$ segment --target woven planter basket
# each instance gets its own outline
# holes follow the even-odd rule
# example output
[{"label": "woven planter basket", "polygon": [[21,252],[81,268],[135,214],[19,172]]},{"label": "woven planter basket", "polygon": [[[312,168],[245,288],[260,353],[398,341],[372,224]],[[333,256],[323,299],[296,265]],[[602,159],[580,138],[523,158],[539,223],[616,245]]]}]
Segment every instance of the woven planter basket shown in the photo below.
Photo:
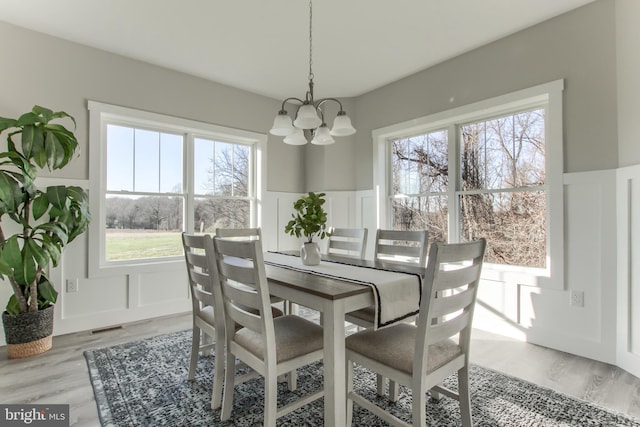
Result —
[{"label": "woven planter basket", "polygon": [[10,359],[29,357],[48,351],[52,346],[53,321],[54,307],[55,306],[51,305],[41,311],[22,313],[16,316],[11,316],[5,311],[2,316],[7,346],[7,354]]}]

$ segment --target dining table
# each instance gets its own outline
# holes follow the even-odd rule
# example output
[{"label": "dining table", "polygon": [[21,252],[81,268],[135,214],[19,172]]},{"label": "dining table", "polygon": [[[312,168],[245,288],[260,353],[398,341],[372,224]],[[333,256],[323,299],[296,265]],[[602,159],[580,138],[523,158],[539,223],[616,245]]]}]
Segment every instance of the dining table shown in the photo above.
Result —
[{"label": "dining table", "polygon": [[[320,311],[322,320],[324,347],[324,426],[340,427],[346,425],[346,383],[345,314],[360,309],[382,302],[380,294],[376,295],[376,288],[341,277],[317,274],[307,269],[299,259],[286,265],[281,261],[283,255],[294,257],[295,252],[281,252],[277,253],[267,252],[264,259],[271,295]],[[322,255],[321,265],[334,265],[328,263],[334,263],[356,267],[355,272],[370,276],[372,271],[385,272],[393,272],[399,275],[407,275],[418,276],[419,293],[423,293],[422,285],[427,269],[414,265],[375,260],[366,260],[334,255]],[[415,306],[419,307],[419,298],[414,298],[413,305],[407,308],[407,312],[415,314]],[[302,268],[294,268],[297,263]]]}]

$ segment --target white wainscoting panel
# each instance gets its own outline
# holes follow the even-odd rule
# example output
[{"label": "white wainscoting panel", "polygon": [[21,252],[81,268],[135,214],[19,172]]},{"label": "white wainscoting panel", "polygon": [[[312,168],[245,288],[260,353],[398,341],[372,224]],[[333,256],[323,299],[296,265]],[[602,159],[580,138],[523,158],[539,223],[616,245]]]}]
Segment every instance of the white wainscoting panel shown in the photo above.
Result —
[{"label": "white wainscoting panel", "polygon": [[190,299],[189,288],[187,281],[187,276],[186,267],[180,266],[177,271],[156,273],[147,273],[139,275],[138,286],[138,293],[139,297],[137,306],[142,307],[177,301]]},{"label": "white wainscoting panel", "polygon": [[[285,234],[284,229],[286,225],[292,217],[294,203],[300,196],[300,194],[290,193],[282,193],[268,192],[265,196],[268,201],[268,205],[274,207],[273,212],[263,212],[263,232],[268,232],[262,236],[265,238],[265,245],[272,250],[298,250],[301,244],[301,240]],[[268,235],[271,241],[266,241]]]},{"label": "white wainscoting panel", "polygon": [[129,309],[129,284],[126,276],[118,276],[120,277],[89,279],[78,279],[78,291],[70,293],[66,291],[64,286],[61,286],[61,291],[59,294],[59,300],[56,309],[60,311],[61,316],[60,321],[70,321],[71,319],[92,316],[99,313],[119,312]]},{"label": "white wainscoting panel", "polygon": [[478,293],[474,316],[473,326],[476,328],[489,331],[496,334],[524,341],[527,339],[526,332],[527,328],[520,323],[520,286],[500,281],[488,280],[481,280]]},{"label": "white wainscoting panel", "polygon": [[[615,363],[616,310],[615,267],[616,263],[615,170],[566,174],[564,178],[565,204],[564,208],[565,224],[565,269],[564,290],[559,290],[523,284],[515,275],[505,275],[503,280],[483,280],[480,285],[473,327],[532,342],[544,346],[610,363]],[[578,307],[570,304],[570,291],[584,292],[584,307]],[[533,278],[526,283],[535,282]]]},{"label": "white wainscoting panel", "polygon": [[354,192],[326,192],[326,209],[328,216],[327,226],[331,227],[346,228],[350,228],[354,227],[355,221],[354,207],[355,208]]},{"label": "white wainscoting panel", "polygon": [[373,259],[375,248],[375,239],[379,221],[377,217],[377,200],[376,193],[372,190],[368,190],[364,191],[358,191],[356,194],[356,226],[359,227],[367,228],[368,232],[367,247],[365,254],[365,259]]},{"label": "white wainscoting panel", "polygon": [[[298,250],[304,239],[297,239],[284,233],[285,226],[289,221],[293,212],[293,203],[302,195],[297,193],[267,192],[265,196],[263,217],[262,222],[264,245],[267,250]],[[351,191],[326,191],[325,209],[328,215],[327,225],[338,227],[359,227],[356,217],[356,193]],[[326,241],[319,242],[322,249],[326,245]]]},{"label": "white wainscoting panel", "polygon": [[[618,170],[565,174],[565,233],[566,285],[564,290],[550,290],[503,281],[482,281],[474,326],[521,338],[549,347],[619,365],[638,376],[640,364],[640,280],[640,229],[638,222],[640,207],[640,166]],[[66,252],[61,266],[52,270],[50,276],[60,293],[60,300],[56,307],[55,335],[103,327],[187,311],[191,310],[184,265],[161,273],[137,272],[87,279],[87,241],[81,238]],[[367,256],[372,257],[375,232],[379,222],[375,190],[357,191],[326,191],[331,225],[369,228]],[[265,250],[297,250],[301,244],[298,239],[285,235],[284,227],[291,217],[293,203],[301,194],[278,192],[265,192],[260,226],[262,226]],[[584,307],[570,306],[570,290],[584,291]],[[65,293],[64,280],[78,278],[80,286],[78,293]],[[3,301],[9,296],[7,285],[0,292]],[[4,345],[4,336],[0,336],[0,345]]]},{"label": "white wainscoting panel", "polygon": [[[520,293],[523,325],[528,325],[527,337],[530,342],[610,363],[615,363],[615,337],[616,327],[614,314],[616,309],[615,268],[616,263],[615,170],[564,174],[565,218],[565,286],[563,291],[522,287]],[[584,293],[584,307],[571,305],[571,291]]]},{"label": "white wainscoting panel", "polygon": [[636,376],[640,377],[640,164],[630,167],[622,168],[617,171],[617,214],[618,232],[617,297],[617,333],[616,364]]}]

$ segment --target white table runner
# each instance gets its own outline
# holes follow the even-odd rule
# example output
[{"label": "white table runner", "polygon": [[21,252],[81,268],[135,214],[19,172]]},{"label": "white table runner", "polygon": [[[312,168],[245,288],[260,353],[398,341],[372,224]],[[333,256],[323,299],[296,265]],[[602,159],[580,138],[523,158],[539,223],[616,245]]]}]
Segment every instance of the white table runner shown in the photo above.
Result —
[{"label": "white table runner", "polygon": [[362,285],[370,286],[373,290],[375,305],[375,328],[381,328],[418,314],[421,295],[421,279],[419,275],[369,267],[365,267],[324,260],[317,266],[304,266],[298,256],[273,252],[267,252],[264,257],[266,264],[331,278],[343,280]]}]

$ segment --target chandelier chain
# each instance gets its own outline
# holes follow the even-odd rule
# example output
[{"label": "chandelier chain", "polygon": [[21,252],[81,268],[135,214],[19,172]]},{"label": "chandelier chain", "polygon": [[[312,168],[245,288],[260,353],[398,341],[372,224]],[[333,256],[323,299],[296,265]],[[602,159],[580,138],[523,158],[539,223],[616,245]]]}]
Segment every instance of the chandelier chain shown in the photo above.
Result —
[{"label": "chandelier chain", "polygon": [[[279,136],[284,136],[284,143],[294,145],[302,145],[308,142],[319,145],[327,145],[335,143],[333,136],[348,136],[356,132],[352,125],[351,120],[343,109],[342,103],[336,98],[329,97],[314,100],[313,47],[313,11],[312,0],[308,0],[309,4],[309,62],[308,89],[304,98],[290,97],[283,100],[280,109],[275,117],[273,126],[269,133]],[[330,128],[325,121],[324,106],[330,102],[337,103],[339,109],[335,117],[332,128]],[[292,118],[286,108],[288,103],[299,104]]]},{"label": "chandelier chain", "polygon": [[314,77],[314,75],[312,69],[312,13],[313,15],[312,8],[312,0],[310,0],[309,3],[309,77],[308,77],[310,81],[312,81]]}]

